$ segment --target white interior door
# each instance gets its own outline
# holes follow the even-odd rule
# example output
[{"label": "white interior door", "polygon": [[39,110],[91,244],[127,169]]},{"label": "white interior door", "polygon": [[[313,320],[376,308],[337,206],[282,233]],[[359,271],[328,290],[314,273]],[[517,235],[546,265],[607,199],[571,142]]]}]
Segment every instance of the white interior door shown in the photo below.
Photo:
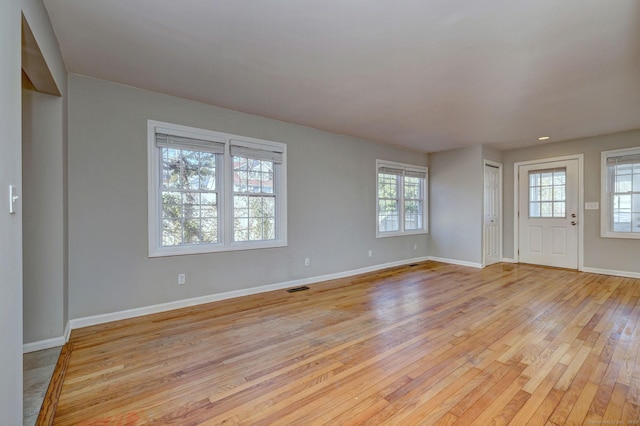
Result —
[{"label": "white interior door", "polygon": [[485,164],[484,169],[484,218],[483,225],[484,233],[483,237],[484,247],[484,264],[486,265],[501,262],[501,254],[501,192],[500,166],[489,164]]},{"label": "white interior door", "polygon": [[519,262],[578,269],[578,216],[579,190],[578,159],[567,160],[523,165],[519,166],[519,214]]}]

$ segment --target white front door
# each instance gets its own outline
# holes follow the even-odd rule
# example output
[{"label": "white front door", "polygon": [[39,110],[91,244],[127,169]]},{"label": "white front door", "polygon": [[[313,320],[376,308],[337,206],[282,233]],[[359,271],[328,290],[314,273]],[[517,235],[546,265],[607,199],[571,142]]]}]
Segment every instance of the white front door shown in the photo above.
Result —
[{"label": "white front door", "polygon": [[484,169],[484,216],[483,225],[484,233],[483,237],[484,247],[484,264],[488,265],[501,262],[501,235],[500,231],[501,223],[501,191],[500,166],[491,164],[485,164]]},{"label": "white front door", "polygon": [[519,165],[519,210],[518,214],[519,234],[519,262],[574,269],[578,269],[578,240],[579,174],[579,164],[577,159],[566,160],[523,165]]}]

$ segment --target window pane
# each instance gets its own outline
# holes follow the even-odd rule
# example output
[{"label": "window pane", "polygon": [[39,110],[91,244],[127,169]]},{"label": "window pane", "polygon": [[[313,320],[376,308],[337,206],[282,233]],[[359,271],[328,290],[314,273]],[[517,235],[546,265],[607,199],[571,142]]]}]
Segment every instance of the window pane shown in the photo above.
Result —
[{"label": "window pane", "polygon": [[565,211],[565,203],[563,202],[554,202],[553,205],[553,217],[564,217],[566,216]]},{"label": "window pane", "polygon": [[635,192],[640,192],[640,166],[638,172],[633,175],[633,177],[632,190]]},{"label": "window pane", "polygon": [[553,217],[552,203],[550,202],[541,202],[540,205],[541,217]]},{"label": "window pane", "polygon": [[530,187],[539,186],[540,186],[540,174],[538,173],[530,173],[529,177],[530,183]]},{"label": "window pane", "polygon": [[534,188],[530,188],[530,201],[540,201],[540,188],[538,187],[532,187]]},{"label": "window pane", "polygon": [[397,185],[397,176],[384,174],[379,174],[378,179],[378,194],[379,198],[397,198],[397,194],[398,190]]},{"label": "window pane", "polygon": [[633,212],[640,213],[640,193],[636,194],[633,194],[632,197],[632,204],[631,209]]},{"label": "window pane", "polygon": [[181,152],[182,167],[181,174],[181,180],[183,188],[187,189],[198,189],[200,185],[199,182],[199,152],[183,150]]},{"label": "window pane", "polygon": [[163,218],[172,218],[174,219],[182,217],[182,209],[181,192],[162,192],[162,212]]},{"label": "window pane", "polygon": [[178,150],[167,148],[162,148],[162,186],[167,189],[178,188],[180,187],[180,172],[181,168],[180,155],[180,151]]},{"label": "window pane", "polygon": [[272,240],[276,238],[276,233],[275,218],[267,218],[264,222],[264,239],[267,240]]},{"label": "window pane", "polygon": [[182,243],[182,225],[180,220],[163,219],[162,223],[163,227],[162,232],[162,246],[174,246],[178,245]]},{"label": "window pane", "polygon": [[566,183],[566,172],[564,171],[555,171],[553,177],[553,185],[565,185]]},{"label": "window pane", "polygon": [[183,228],[183,243],[188,244],[196,244],[200,243],[200,224],[198,219],[185,219],[183,223],[184,223]]},{"label": "window pane", "polygon": [[254,241],[275,239],[275,205],[276,201],[274,196],[242,195],[235,195],[234,200],[234,241]]},{"label": "window pane", "polygon": [[615,192],[629,192],[632,190],[631,175],[627,174],[628,175],[616,175],[615,180]]},{"label": "window pane", "polygon": [[263,200],[264,217],[275,217],[275,198],[273,197],[265,197]]},{"label": "window pane", "polygon": [[618,175],[627,175],[631,173],[632,173],[633,168],[633,164],[621,164],[615,166],[615,174]]},{"label": "window pane", "polygon": [[530,203],[529,216],[532,217],[540,217],[541,215],[540,208],[540,204],[536,202],[535,203],[531,202],[533,203]]},{"label": "window pane", "polygon": [[631,227],[631,232],[640,232],[640,213],[634,213],[632,214]]},{"label": "window pane", "polygon": [[631,212],[631,194],[625,194],[617,195],[617,194],[613,196],[613,211],[626,211]]},{"label": "window pane", "polygon": [[262,177],[263,177],[262,184],[262,192],[264,193],[268,193],[272,194],[274,191],[274,176],[272,171],[267,171],[269,172],[264,173]]},{"label": "window pane", "polygon": [[554,201],[564,201],[565,199],[565,187],[563,186],[557,186],[553,188],[553,197]]},{"label": "window pane", "polygon": [[379,203],[379,209],[381,213],[392,214],[397,214],[398,210],[399,210],[398,206],[398,202],[395,200],[380,200]]},{"label": "window pane", "polygon": [[541,193],[540,201],[552,201],[552,187],[547,187],[540,187]]},{"label": "window pane", "polygon": [[421,179],[414,177],[404,177],[404,195],[405,199],[417,199],[421,198]]},{"label": "window pane", "polygon": [[553,184],[553,172],[544,172],[542,173],[541,174],[541,185],[544,186],[549,186]]},{"label": "window pane", "polygon": [[200,166],[199,170],[200,184],[199,188],[202,189],[215,190],[216,188],[215,172],[216,166],[216,155],[211,153],[202,152],[200,158]]},{"label": "window pane", "polygon": [[202,242],[209,243],[213,243],[217,242],[217,218],[213,217],[209,218],[206,217],[201,220],[202,234]]}]

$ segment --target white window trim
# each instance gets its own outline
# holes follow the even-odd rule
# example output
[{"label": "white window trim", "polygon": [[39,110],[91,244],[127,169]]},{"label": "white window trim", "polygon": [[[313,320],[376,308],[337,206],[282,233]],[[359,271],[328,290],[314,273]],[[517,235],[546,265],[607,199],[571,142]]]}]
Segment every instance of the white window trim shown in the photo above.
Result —
[{"label": "white window trim", "polygon": [[[377,159],[376,162],[375,176],[376,182],[375,186],[376,190],[375,220],[376,234],[376,238],[382,238],[409,235],[427,234],[429,230],[428,225],[429,221],[428,214],[428,181],[429,177],[428,172],[428,167],[414,165]],[[378,212],[379,204],[378,177],[379,168],[386,166],[392,168],[401,169],[405,171],[414,171],[426,173],[422,189],[423,193],[423,225],[421,229],[411,230],[390,231],[386,232],[380,232],[378,220],[379,216]],[[404,188],[402,188],[402,192],[400,200],[400,213],[401,228],[404,228]]]},{"label": "white window trim", "polygon": [[[287,246],[287,181],[286,144],[265,140],[235,135],[152,120],[147,121],[148,206],[148,257],[158,257],[219,252],[282,247]],[[161,158],[155,144],[157,132],[224,143],[226,151],[219,162],[223,170],[218,174],[220,191],[219,224],[219,243],[164,247],[160,244],[161,238],[161,209],[159,195]],[[276,205],[276,240],[234,242],[232,238],[233,232],[233,169],[230,148],[232,142],[249,148],[262,149],[276,148],[282,151],[282,163],[278,165],[275,177]]]},{"label": "white window trim", "polygon": [[611,219],[612,215],[609,192],[609,172],[607,164],[607,158],[612,157],[636,154],[640,154],[640,147],[634,147],[623,149],[604,151],[601,154],[601,198],[600,202],[601,210],[601,237],[606,238],[640,239],[640,233],[626,232],[615,232],[611,230]]}]

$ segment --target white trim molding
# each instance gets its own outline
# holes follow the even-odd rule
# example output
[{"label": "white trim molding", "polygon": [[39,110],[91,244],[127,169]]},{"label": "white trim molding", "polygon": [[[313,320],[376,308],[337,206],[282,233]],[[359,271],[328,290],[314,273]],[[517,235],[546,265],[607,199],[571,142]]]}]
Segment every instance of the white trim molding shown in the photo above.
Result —
[{"label": "white trim molding", "polygon": [[621,271],[615,270],[603,269],[599,268],[583,267],[582,272],[597,274],[616,276],[629,278],[633,278],[640,279],[640,272]]},{"label": "white trim molding", "polygon": [[451,259],[432,256],[429,256],[428,259],[429,260],[445,263],[476,268],[483,268],[484,266],[480,263],[465,261],[455,259]]},{"label": "white trim molding", "polygon": [[517,263],[515,259],[511,258],[507,258],[503,257],[501,260],[501,262],[508,263]]},{"label": "white trim molding", "polygon": [[64,335],[63,336],[57,337],[39,341],[28,343],[23,344],[23,353],[29,353],[61,346],[65,344],[67,340]]},{"label": "white trim molding", "polygon": [[71,330],[100,324],[178,309],[245,296],[306,285],[309,285],[326,281],[343,278],[403,265],[431,260],[427,257],[415,258],[392,262],[336,273],[300,279],[267,285],[222,293],[213,294],[143,307],[110,313],[72,319],[67,326],[69,333],[65,332],[65,337],[68,342]]}]

